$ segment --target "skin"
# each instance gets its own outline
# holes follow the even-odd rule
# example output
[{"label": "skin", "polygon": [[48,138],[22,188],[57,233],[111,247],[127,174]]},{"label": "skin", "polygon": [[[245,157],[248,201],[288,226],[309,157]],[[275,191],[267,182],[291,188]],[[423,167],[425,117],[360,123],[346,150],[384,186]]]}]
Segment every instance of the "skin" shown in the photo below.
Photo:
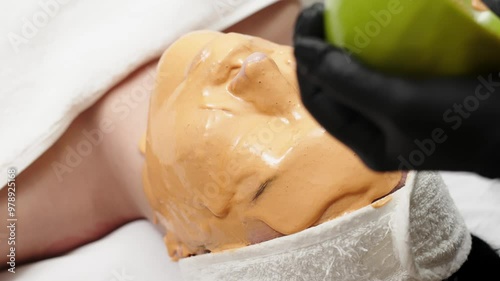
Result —
[{"label": "skin", "polygon": [[[17,265],[60,255],[80,246],[98,239],[128,222],[139,219],[152,219],[152,211],[142,189],[142,168],[144,159],[138,148],[138,141],[146,130],[149,95],[149,91],[153,86],[158,58],[145,64],[113,88],[91,107],[78,116],[60,139],[48,150],[16,178],[17,215],[16,256]],[[224,31],[242,33],[261,37],[282,44],[290,44],[295,19],[300,9],[299,1],[280,1]],[[90,154],[82,158],[80,163],[74,167],[54,168],[54,163],[65,164],[68,156],[68,147],[75,149],[82,141],[89,140],[83,132],[93,132],[98,129],[102,134],[102,139],[93,146]],[[0,234],[0,253],[7,253],[6,232],[5,227]],[[6,211],[7,188],[0,190],[0,210]],[[4,269],[8,258],[1,254],[0,263]],[[0,221],[6,221],[8,212],[2,211],[0,215]],[[138,89],[146,89],[145,95],[136,95]]]}]

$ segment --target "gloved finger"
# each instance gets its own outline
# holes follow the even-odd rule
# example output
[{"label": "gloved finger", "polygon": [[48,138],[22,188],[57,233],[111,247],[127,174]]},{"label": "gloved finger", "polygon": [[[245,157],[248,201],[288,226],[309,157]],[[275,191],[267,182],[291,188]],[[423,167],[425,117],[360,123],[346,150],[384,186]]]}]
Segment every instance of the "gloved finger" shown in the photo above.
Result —
[{"label": "gloved finger", "polygon": [[[430,101],[440,110],[442,105],[450,107],[449,99],[445,93],[457,93],[465,87],[470,88],[470,79],[413,79],[385,74],[365,66],[354,58],[348,58],[345,52],[320,40],[309,38],[302,38],[296,42],[295,53],[298,75],[304,77],[302,79],[323,87],[322,94],[330,95],[336,100],[360,112],[373,116],[379,116],[378,113],[391,118],[405,110],[420,111],[427,106]],[[304,100],[308,98],[307,92],[303,96]]]},{"label": "gloved finger", "polygon": [[386,102],[385,98],[393,87],[397,92],[403,86],[399,80],[390,78],[382,73],[370,70],[357,61],[353,58],[349,58],[345,52],[323,41],[312,38],[301,38],[295,42],[295,54],[299,76],[303,76],[311,82],[325,87],[323,94],[331,95],[337,100],[357,110],[363,110],[373,108],[378,104]]},{"label": "gloved finger", "polygon": [[316,120],[332,135],[352,149],[368,165],[376,169],[384,169],[383,165],[384,161],[383,157],[384,153],[384,137],[382,132],[375,123],[354,110],[331,99],[331,97],[320,93],[321,89],[305,82],[300,83],[302,92],[308,92],[311,98],[304,101],[304,104],[309,111],[313,113]]},{"label": "gloved finger", "polygon": [[[331,100],[329,96],[321,94],[321,88],[309,83],[301,81],[302,77],[299,77],[299,83],[303,102],[306,108],[313,116],[319,124],[325,128],[328,132],[334,136],[350,123],[354,116],[354,112],[336,103],[335,101]],[[307,94],[307,98],[303,97]]]},{"label": "gloved finger", "polygon": [[[320,40],[308,38],[303,38],[297,42],[295,49],[298,76],[302,77],[301,82],[306,81],[313,83],[323,88],[321,94],[330,95],[334,99],[364,114],[372,117],[389,119],[397,122],[401,114],[434,120],[442,119],[441,115],[454,106],[456,100],[463,100],[468,96],[476,94],[477,90],[487,92],[486,88],[490,88],[498,84],[491,73],[482,75],[483,79],[479,80],[475,76],[465,77],[452,77],[421,79],[413,79],[405,77],[386,74],[371,69],[358,62],[353,58],[350,62],[346,58],[346,53]],[[308,92],[303,92],[302,96],[305,101],[309,98]],[[425,116],[422,116],[422,112],[426,112]]]},{"label": "gloved finger", "polygon": [[316,3],[310,7],[303,10],[300,14],[296,22],[294,35],[294,39],[301,37],[307,37],[324,38],[324,4],[320,3]]},{"label": "gloved finger", "polygon": [[500,0],[483,0],[484,3],[498,16],[500,16]]},{"label": "gloved finger", "polygon": [[[310,65],[311,61],[305,61],[301,62],[297,61],[297,76],[298,82],[300,89],[300,93],[302,101],[308,108],[308,102],[314,100],[315,95],[324,95],[321,92],[322,85],[321,81],[317,81],[317,79],[311,79],[308,74],[309,70],[314,64],[314,62],[312,62],[313,65]],[[309,50],[315,53],[320,52],[317,48],[312,48]],[[321,46],[326,46],[325,44],[318,40],[317,43]],[[310,110],[313,114],[315,112]],[[297,48],[293,51],[296,52]],[[310,56],[314,58],[314,55]],[[297,57],[297,54],[294,55]]]}]

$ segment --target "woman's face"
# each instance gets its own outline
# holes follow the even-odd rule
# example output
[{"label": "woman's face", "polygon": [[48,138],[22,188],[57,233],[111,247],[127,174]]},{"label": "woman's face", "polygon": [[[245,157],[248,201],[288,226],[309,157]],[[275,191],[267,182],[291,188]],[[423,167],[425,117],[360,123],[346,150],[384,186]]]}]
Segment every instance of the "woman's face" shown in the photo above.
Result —
[{"label": "woman's face", "polygon": [[160,61],[156,89],[151,101],[146,147],[146,163],[144,175],[145,190],[158,219],[167,231],[166,242],[171,256],[175,259],[206,252],[236,248],[298,232],[369,204],[391,192],[401,180],[401,173],[376,173],[367,169],[353,152],[325,132],[308,113],[301,103],[295,73],[295,65],[292,48],[278,45],[256,38],[238,34],[224,34],[213,32],[197,32],[184,36],[167,50]]}]

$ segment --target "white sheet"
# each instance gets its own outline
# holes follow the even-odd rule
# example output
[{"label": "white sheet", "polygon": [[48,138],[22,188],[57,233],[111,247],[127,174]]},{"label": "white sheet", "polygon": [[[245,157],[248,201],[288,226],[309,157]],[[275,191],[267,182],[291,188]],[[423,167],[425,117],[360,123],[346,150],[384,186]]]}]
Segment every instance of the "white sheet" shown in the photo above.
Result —
[{"label": "white sheet", "polygon": [[[124,226],[101,240],[87,245],[64,256],[39,262],[18,268],[16,274],[5,272],[0,274],[0,280],[5,281],[108,281],[182,281],[178,265],[170,261],[160,234],[153,225],[145,221],[137,221]],[[496,247],[500,249],[500,182],[481,178],[477,176],[464,173],[442,173],[445,181],[449,185],[450,192],[465,219],[468,226],[472,232]]]},{"label": "white sheet", "polygon": [[137,221],[128,224],[102,239],[78,249],[64,256],[38,262],[17,268],[15,274],[4,272],[0,274],[0,280],[11,281],[178,281],[182,280],[178,264],[171,262],[159,231],[150,223],[146,221]]},{"label": "white sheet", "polygon": [[59,138],[75,117],[98,99],[109,89],[139,66],[162,53],[170,43],[186,32],[198,29],[208,29],[221,30],[278,0],[107,0],[24,0],[20,1],[0,1],[0,99],[0,179],[0,189],[7,183],[7,168],[16,167],[19,173],[35,160]]},{"label": "white sheet", "polygon": [[443,172],[442,174],[445,181],[449,187],[451,195],[462,214],[471,232],[483,239],[497,249],[500,249],[500,180],[496,180],[486,179],[473,174],[465,173],[459,173]]}]

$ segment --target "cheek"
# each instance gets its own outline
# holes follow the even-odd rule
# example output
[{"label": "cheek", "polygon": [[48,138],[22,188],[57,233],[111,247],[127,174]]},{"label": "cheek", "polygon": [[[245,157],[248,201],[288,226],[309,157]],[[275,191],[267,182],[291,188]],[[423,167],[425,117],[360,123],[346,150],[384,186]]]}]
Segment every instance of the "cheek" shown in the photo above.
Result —
[{"label": "cheek", "polygon": [[262,221],[252,221],[247,223],[246,224],[247,230],[248,240],[251,244],[255,244],[274,239],[282,236],[284,235],[276,231]]}]

